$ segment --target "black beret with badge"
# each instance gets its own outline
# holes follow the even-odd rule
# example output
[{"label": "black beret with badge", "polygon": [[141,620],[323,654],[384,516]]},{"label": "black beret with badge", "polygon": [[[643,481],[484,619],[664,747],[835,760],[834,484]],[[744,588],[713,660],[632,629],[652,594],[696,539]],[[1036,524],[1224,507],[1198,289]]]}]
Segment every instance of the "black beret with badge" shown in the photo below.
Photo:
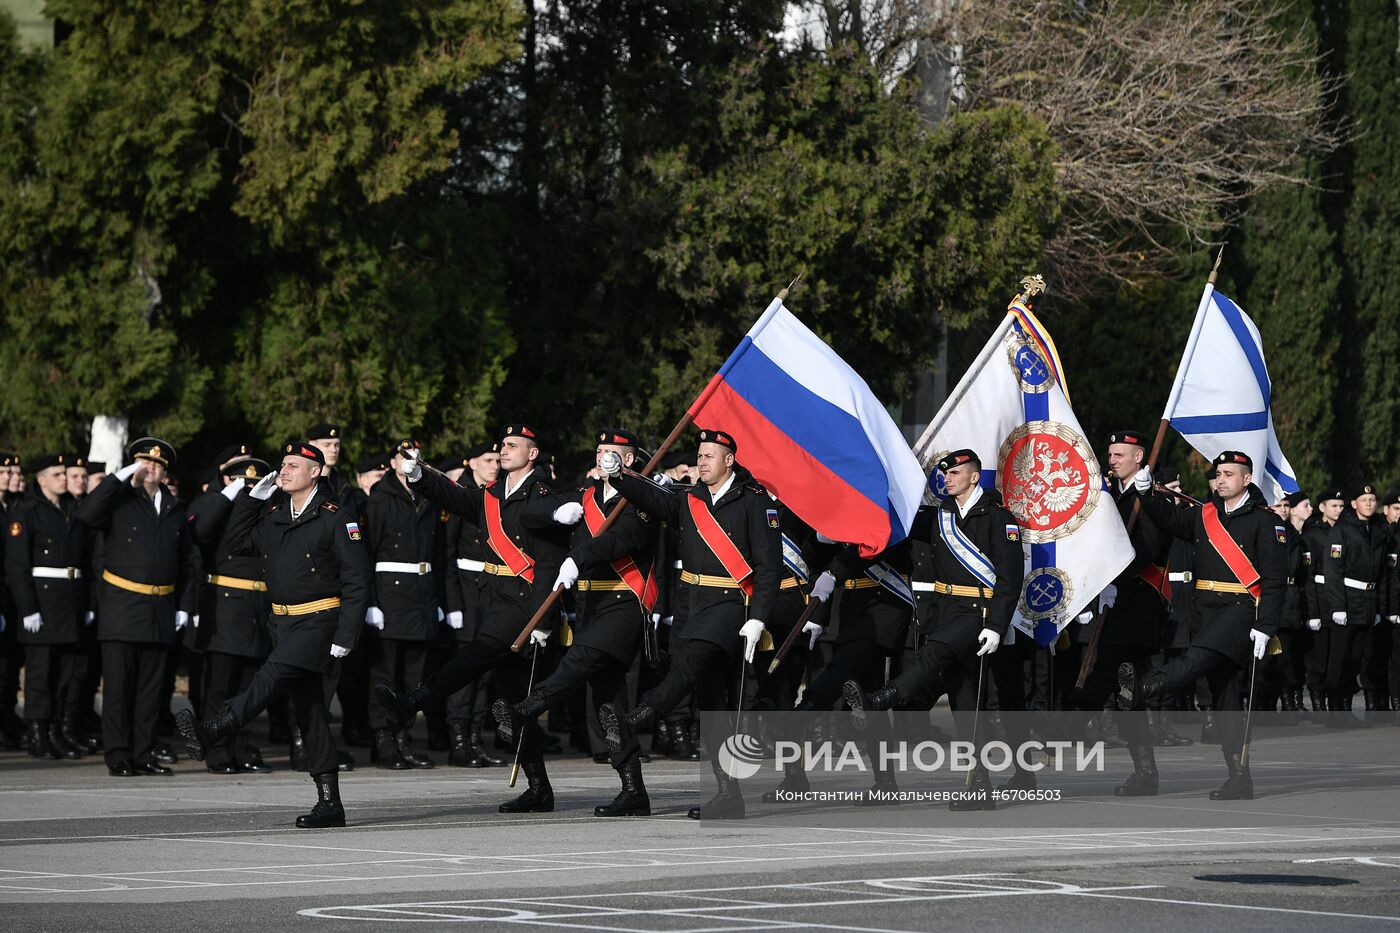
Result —
[{"label": "black beret with badge", "polygon": [[294,441],[284,445],[282,450],[283,456],[299,456],[313,461],[321,466],[325,466],[325,460],[324,453],[315,445],[309,441],[299,442]]},{"label": "black beret with badge", "polygon": [[980,470],[981,463],[980,459],[974,450],[964,448],[949,452],[937,462],[936,469],[941,472],[946,472],[955,467],[970,463],[975,463]]},{"label": "black beret with badge", "polygon": [[727,448],[732,452],[737,453],[737,444],[730,433],[721,430],[711,429],[701,429],[696,436],[697,445],[703,443],[713,443]]},{"label": "black beret with badge", "polygon": [[341,429],[338,424],[330,422],[321,422],[312,426],[307,432],[307,437],[312,440],[337,439],[341,437]]},{"label": "black beret with badge", "polygon": [[1148,435],[1144,432],[1129,430],[1111,432],[1108,444],[1127,444],[1139,446],[1145,449],[1149,446]]}]

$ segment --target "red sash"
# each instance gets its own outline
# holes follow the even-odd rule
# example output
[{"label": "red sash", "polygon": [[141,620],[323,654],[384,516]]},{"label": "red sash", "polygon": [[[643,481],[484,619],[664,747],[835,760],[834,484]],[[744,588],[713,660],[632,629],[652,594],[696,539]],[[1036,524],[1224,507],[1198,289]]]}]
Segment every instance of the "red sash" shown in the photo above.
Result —
[{"label": "red sash", "polygon": [[1167,570],[1154,564],[1148,564],[1139,570],[1138,576],[1161,595],[1166,601],[1171,599],[1171,587]]},{"label": "red sash", "polygon": [[1202,520],[1207,537],[1212,546],[1225,562],[1236,577],[1239,583],[1246,587],[1252,596],[1258,601],[1261,593],[1260,575],[1238,544],[1229,534],[1223,526],[1214,503],[1207,503],[1202,509]]},{"label": "red sash", "polygon": [[534,580],[534,561],[506,533],[503,526],[501,514],[501,500],[489,493],[491,483],[484,495],[489,545],[514,574],[533,584]]},{"label": "red sash", "polygon": [[745,594],[751,597],[753,592],[752,569],[738,548],[720,526],[707,505],[697,495],[687,495],[691,516],[702,539],[722,564],[729,576],[736,580]]},{"label": "red sash", "polygon": [[[658,595],[654,572],[644,579],[639,569],[631,557],[625,557],[611,562],[611,566],[648,612],[652,611]],[[595,498],[594,491],[591,487],[584,492],[582,501],[584,512],[584,520],[591,535],[597,537],[605,517]]]}]

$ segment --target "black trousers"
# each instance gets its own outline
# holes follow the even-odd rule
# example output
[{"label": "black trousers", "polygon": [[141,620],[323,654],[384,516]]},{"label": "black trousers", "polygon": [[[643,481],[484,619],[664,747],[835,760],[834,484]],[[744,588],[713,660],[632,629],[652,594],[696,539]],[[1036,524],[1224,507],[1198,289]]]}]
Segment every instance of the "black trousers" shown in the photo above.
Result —
[{"label": "black trousers", "polygon": [[[1109,697],[1118,688],[1117,669],[1122,663],[1132,663],[1138,678],[1144,677],[1151,671],[1154,652],[1152,648],[1126,645],[1102,645],[1098,647],[1094,665],[1085,680],[1085,685],[1079,699],[1078,708],[1083,711],[1081,725],[1091,717],[1102,712]],[[1131,746],[1151,745],[1144,708],[1114,715],[1122,737]]]},{"label": "black trousers", "polygon": [[1266,692],[1271,695],[1279,691],[1290,690],[1302,687],[1304,683],[1304,657],[1302,632],[1297,629],[1279,629],[1277,633],[1282,650],[1280,654],[1267,656],[1260,663],[1256,676],[1262,686],[1261,693]]},{"label": "black trousers", "polygon": [[81,646],[76,643],[66,644],[31,644],[25,646],[25,667],[24,690],[25,719],[39,721],[49,720],[74,710],[79,687],[79,665],[83,655]]},{"label": "black trousers", "polygon": [[1326,680],[1331,641],[1331,630],[1334,626],[1329,622],[1324,622],[1322,628],[1317,633],[1308,628],[1304,633],[1303,661],[1306,686],[1311,691],[1318,694],[1326,692]]},{"label": "black trousers", "polygon": [[103,691],[102,725],[105,761],[110,765],[123,761],[144,762],[149,760],[157,722],[169,648],[161,644],[107,641],[102,643]]},{"label": "black trousers", "polygon": [[[204,654],[206,664],[203,697],[203,719],[212,719],[221,707],[235,696],[247,690],[262,662],[258,659],[216,652],[208,652]],[[223,745],[208,749],[206,763],[212,767],[249,761],[253,753],[246,721],[236,734]]]},{"label": "black trousers", "polygon": [[[426,680],[430,698],[447,697],[481,681],[489,672],[498,697],[513,705],[526,697],[533,674],[544,675],[538,668],[539,648],[527,647],[519,654],[512,652],[509,645],[481,633],[468,644],[461,646],[459,652]],[[538,724],[530,722],[520,742],[520,762],[527,763],[542,761]]]},{"label": "black trousers", "polygon": [[1324,622],[1323,634],[1327,636],[1329,642],[1323,684],[1328,693],[1350,697],[1356,693],[1356,678],[1359,673],[1366,643],[1369,637],[1371,626],[1353,625],[1340,625]]},{"label": "black trousers", "polygon": [[330,717],[326,701],[327,685],[324,673],[269,660],[255,672],[246,690],[230,699],[228,704],[241,725],[248,723],[284,694],[290,697],[296,722],[302,735],[310,774],[315,775],[338,771],[338,756],[331,732]]},{"label": "black trousers", "polygon": [[354,726],[367,727],[369,722],[370,669],[377,652],[379,639],[376,632],[367,628],[359,639],[358,647],[340,662],[336,694],[340,700],[343,722]]},{"label": "black trousers", "polygon": [[[567,650],[555,671],[534,687],[533,694],[539,696],[542,708],[576,690],[587,687],[595,713],[598,707],[606,703],[612,704],[620,715],[629,708],[628,675],[633,665],[627,664],[599,649],[584,645],[574,645]],[[619,752],[609,752],[612,766],[620,770],[639,753],[639,744],[629,730],[625,738],[625,745]]]},{"label": "black trousers", "polygon": [[1363,648],[1360,666],[1360,678],[1363,689],[1383,694],[1388,693],[1388,668],[1392,646],[1392,624],[1383,616],[1381,622],[1368,627],[1363,639]]},{"label": "black trousers", "polygon": [[1204,676],[1210,690],[1215,718],[1223,751],[1228,754],[1238,754],[1242,748],[1244,739],[1244,722],[1241,679],[1244,672],[1234,659],[1204,647],[1192,646],[1164,666],[1160,671],[1166,678],[1165,689],[1181,688]]},{"label": "black trousers", "polygon": [[[609,700],[605,690],[597,688],[590,682],[584,692],[586,728],[590,753],[597,754],[605,751],[609,752],[610,760],[616,758],[608,747],[598,715],[599,708],[605,703],[613,702],[614,706],[620,710],[630,708],[639,692],[644,666],[639,655],[633,658],[632,663],[627,667],[624,679],[624,692],[619,701]],[[571,648],[565,654],[565,658],[575,649]]]},{"label": "black trousers", "polygon": [[[412,641],[391,639],[380,637],[379,650],[370,672],[370,685],[385,684],[397,693],[416,688],[423,680],[429,655],[436,643],[425,641]],[[371,702],[370,707],[370,724],[375,730],[389,728],[385,712],[379,702]]]}]

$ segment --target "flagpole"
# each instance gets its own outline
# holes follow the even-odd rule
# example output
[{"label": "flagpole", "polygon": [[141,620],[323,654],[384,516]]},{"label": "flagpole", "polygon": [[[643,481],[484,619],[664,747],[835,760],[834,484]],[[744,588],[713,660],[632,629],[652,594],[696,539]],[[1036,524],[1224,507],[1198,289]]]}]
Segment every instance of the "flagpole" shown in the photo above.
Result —
[{"label": "flagpole", "polygon": [[943,425],[970,390],[980,372],[1000,346],[1005,335],[1012,327],[1015,318],[1008,312],[973,362],[969,367],[955,389],[923,432],[913,448],[920,460],[921,466],[926,466],[926,448]]},{"label": "flagpole", "polygon": [[[718,373],[703,390],[662,443],[655,451],[640,472],[642,476],[649,476],[687,429],[693,424],[696,413],[713,393],[718,384]],[[531,634],[562,598],[563,589],[554,589],[544,600],[511,645],[512,652],[520,652]],[[775,300],[760,318],[755,328],[767,321],[786,298],[790,289],[800,280],[802,272],[788,286],[780,290]],[[599,537],[612,527],[627,505],[627,499],[621,498],[614,509],[607,515],[594,536]]]},{"label": "flagpole", "polygon": [[[1147,460],[1148,472],[1154,472],[1170,423],[1170,415],[1181,392],[1184,374],[1199,338],[1204,319],[1204,310],[1215,285],[1225,246],[1222,244],[1208,278],[1188,342],[1176,374],[1172,390]],[[1076,683],[1076,689],[1082,689],[1094,664],[1104,622],[1104,613],[1096,605],[1089,641],[1085,649]],[[1126,524],[1126,530],[1130,538],[1139,520],[1141,512],[1141,498],[1136,496],[1131,514]]]}]

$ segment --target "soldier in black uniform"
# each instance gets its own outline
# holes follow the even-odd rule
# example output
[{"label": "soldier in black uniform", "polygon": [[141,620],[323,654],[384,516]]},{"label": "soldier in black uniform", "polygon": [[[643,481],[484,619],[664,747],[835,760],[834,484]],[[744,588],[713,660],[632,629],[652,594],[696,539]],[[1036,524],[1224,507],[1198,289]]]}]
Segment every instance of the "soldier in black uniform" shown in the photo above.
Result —
[{"label": "soldier in black uniform", "polygon": [[1257,698],[1252,698],[1254,710],[1281,708],[1284,722],[1296,722],[1302,709],[1301,700],[1304,680],[1303,669],[1303,642],[1300,636],[1306,631],[1304,611],[1304,586],[1312,565],[1304,563],[1305,545],[1301,531],[1313,511],[1307,495],[1300,491],[1288,495],[1275,506],[1276,513],[1283,522],[1287,539],[1287,555],[1286,562],[1287,584],[1278,633],[1281,652],[1268,657],[1259,672],[1261,685]]},{"label": "soldier in black uniform", "polygon": [[[307,435],[313,445],[318,447],[326,458],[325,469],[321,477],[321,484],[339,505],[350,505],[354,487],[350,482],[335,469],[339,461],[342,444],[342,431],[339,423],[324,421],[314,425],[308,430]],[[363,515],[363,511],[356,513]]]},{"label": "soldier in black uniform", "polygon": [[[483,533],[473,519],[442,510],[447,519],[445,529],[447,569],[446,606],[450,644],[447,659],[468,648],[479,632],[482,610],[482,589],[486,582]],[[490,705],[488,700],[491,674],[487,673],[445,699],[450,743],[449,764],[458,767],[498,767],[507,763],[491,751],[483,737],[483,729]],[[498,481],[501,460],[494,443],[481,443],[470,449],[464,457],[459,485],[471,484],[480,490]]]},{"label": "soldier in black uniform", "polygon": [[[537,465],[540,455],[538,431],[520,423],[505,426],[500,436],[500,462],[504,477],[485,489],[460,486],[414,457],[404,456],[401,468],[412,489],[449,511],[471,519],[486,531],[486,583],[482,590],[482,620],[476,638],[423,684],[401,696],[381,685],[374,692],[396,728],[406,728],[431,698],[452,695],[492,670],[501,698],[512,704],[525,698],[532,663],[511,652],[511,645],[546,598],[563,559],[567,539],[554,519],[553,488]],[[523,764],[529,785],[521,795],[500,805],[500,812],[552,812],[554,795],[542,765]],[[522,763],[534,760],[540,736],[537,725],[529,723],[520,744]],[[532,651],[540,651],[558,623],[553,617],[531,634]]]},{"label": "soldier in black uniform", "polygon": [[[700,484],[680,495],[636,474],[623,471],[620,457],[601,457],[599,465],[616,488],[637,507],[677,529],[682,567],[680,580],[688,610],[683,651],[673,655],[666,679],[641,696],[636,707],[624,715],[606,705],[599,714],[610,748],[617,750],[629,744],[631,733],[670,711],[694,692],[696,707],[702,711],[732,709],[738,676],[734,666],[741,643],[743,661],[751,662],[772,613],[783,575],[778,520],[769,520],[772,499],[735,460],[738,446],[728,431],[703,429],[698,432]],[[746,811],[738,783],[724,772],[714,752],[722,739],[713,716],[709,718],[711,735],[706,737],[719,792],[706,804],[688,811],[691,818],[743,818]]]},{"label": "soldier in black uniform", "polygon": [[78,667],[83,656],[79,638],[88,612],[87,589],[84,571],[90,555],[89,529],[73,519],[74,498],[67,493],[67,464],[64,454],[45,454],[31,461],[35,483],[8,513],[8,539],[4,552],[5,570],[21,624],[18,637],[25,650],[25,715],[29,728],[29,754],[34,757],[76,759],[89,748],[77,733],[75,720],[76,696],[81,686]]},{"label": "soldier in black uniform", "polygon": [[310,812],[297,818],[296,825],[305,829],[346,825],[338,788],[338,759],[325,700],[325,674],[354,648],[365,620],[371,577],[370,563],[358,518],[327,497],[318,480],[325,465],[323,452],[309,442],[285,444],[280,472],[270,474],[236,500],[221,547],[228,554],[258,558],[271,605],[273,650],[245,691],[230,699],[210,720],[197,722],[187,710],[177,714],[177,725],[193,758],[203,760],[210,749],[225,742],[284,692],[289,693],[304,742],[308,768],[318,789],[318,801]]},{"label": "soldier in black uniform", "polygon": [[198,607],[201,562],[188,527],[186,506],[164,484],[166,469],[174,462],[175,450],[163,440],[145,437],[128,447],[134,462],[105,480],[73,509],[74,518],[104,535],[97,615],[104,677],[103,728],[104,751],[110,774],[118,776],[173,774],[153,757],[154,734],[168,653]]},{"label": "soldier in black uniform", "polygon": [[[16,630],[20,628],[13,600],[3,577],[0,573],[0,748],[19,749],[28,743],[27,726],[15,715],[14,706],[18,699],[19,671],[23,664],[23,653],[18,642]],[[0,516],[6,516],[19,499],[9,491],[12,469],[18,470],[22,460],[16,452],[0,450]],[[0,557],[2,557],[7,536],[0,534]]]},{"label": "soldier in black uniform", "polygon": [[1133,480],[1148,518],[1165,532],[1195,543],[1194,589],[1201,627],[1187,652],[1143,678],[1130,663],[1119,667],[1120,690],[1116,697],[1119,709],[1142,708],[1142,700],[1205,675],[1210,687],[1229,779],[1209,796],[1216,800],[1253,799],[1253,784],[1247,762],[1241,760],[1244,737],[1240,681],[1252,662],[1263,657],[1271,636],[1277,631],[1286,583],[1286,532],[1252,481],[1252,459],[1239,451],[1225,451],[1215,458],[1216,480],[1204,507],[1187,510],[1176,505],[1169,497],[1153,492],[1150,470],[1144,467]]},{"label": "soldier in black uniform", "polygon": [[[383,685],[398,693],[421,684],[444,614],[444,570],[434,562],[440,559],[437,540],[440,510],[428,499],[409,487],[398,467],[408,450],[417,456],[422,446],[414,439],[399,440],[391,465],[392,473],[372,489],[365,517],[366,539],[375,572],[367,623],[379,630],[378,653],[369,675],[372,688]],[[373,730],[379,768],[396,770],[433,768],[433,759],[415,752],[407,728],[394,728],[381,704],[370,702],[370,723]]]},{"label": "soldier in black uniform", "polygon": [[[624,712],[629,708],[628,673],[642,646],[644,626],[649,626],[656,590],[653,572],[654,531],[650,515],[628,504],[605,533],[600,531],[603,521],[618,508],[623,499],[607,479],[599,479],[552,499],[554,520],[573,527],[570,553],[561,565],[554,589],[578,588],[573,643],[556,670],[518,704],[497,700],[492,709],[503,738],[513,744],[518,732],[562,696],[588,686],[596,704]],[[619,775],[622,789],[610,804],[595,807],[595,816],[606,817],[650,814],[649,798],[642,779],[640,750],[634,737],[610,751],[610,762]],[[633,466],[641,445],[636,435],[624,429],[607,429],[596,434],[595,463],[610,454],[620,457],[625,468]],[[537,749],[522,765],[545,769]]]},{"label": "soldier in black uniform", "polygon": [[1378,499],[1373,485],[1363,484],[1355,490],[1332,530],[1323,564],[1325,598],[1324,623],[1330,618],[1328,663],[1324,683],[1333,715],[1328,717],[1328,725],[1339,728],[1371,726],[1369,721],[1356,719],[1351,712],[1358,674],[1363,673],[1373,626],[1380,622],[1377,588],[1387,544],[1384,524],[1376,514]]},{"label": "soldier in black uniform", "polygon": [[[350,654],[340,665],[335,688],[342,710],[341,739],[346,746],[369,747],[373,746],[373,735],[369,720],[369,692],[370,668],[377,645],[377,633],[371,631],[362,634],[360,649]],[[363,516],[368,506],[369,494],[388,471],[392,453],[379,453],[363,458],[355,464],[356,480],[335,500],[357,516]],[[327,482],[328,495],[335,495]]]},{"label": "soldier in black uniform", "polygon": [[[980,487],[981,460],[973,450],[961,448],[946,455],[935,466],[943,475],[947,496],[937,509],[922,508],[916,517],[910,537],[930,541],[939,617],[914,665],[874,693],[848,687],[845,696],[858,718],[867,711],[885,710],[906,705],[941,676],[952,700],[959,731],[970,739],[973,711],[983,703],[981,657],[996,651],[1007,636],[1020,595],[1024,576],[1024,558],[1016,519],[1001,503],[998,493]],[[952,810],[995,809],[988,772],[979,763],[972,775],[971,793],[950,803]],[[975,574],[964,561],[979,568]]]},{"label": "soldier in black uniform", "polygon": [[1345,495],[1340,488],[1332,487],[1319,496],[1316,510],[1302,528],[1304,576],[1301,589],[1306,630],[1304,654],[1304,671],[1314,722],[1323,724],[1330,700],[1326,683],[1332,644],[1330,611],[1327,604],[1325,562],[1329,553],[1332,531],[1345,506]]},{"label": "soldier in black uniform", "polygon": [[[190,504],[190,523],[209,572],[199,613],[196,617],[197,645],[205,660],[205,685],[200,706],[203,718],[211,721],[231,698],[248,689],[256,672],[272,650],[268,627],[271,608],[260,560],[256,555],[230,553],[223,543],[238,493],[246,486],[252,486],[272,471],[268,462],[247,455],[247,445],[237,445],[243,452],[231,458],[223,456],[217,485]],[[207,749],[206,768],[214,774],[263,773],[271,771],[252,744],[246,723],[225,741]]]}]

